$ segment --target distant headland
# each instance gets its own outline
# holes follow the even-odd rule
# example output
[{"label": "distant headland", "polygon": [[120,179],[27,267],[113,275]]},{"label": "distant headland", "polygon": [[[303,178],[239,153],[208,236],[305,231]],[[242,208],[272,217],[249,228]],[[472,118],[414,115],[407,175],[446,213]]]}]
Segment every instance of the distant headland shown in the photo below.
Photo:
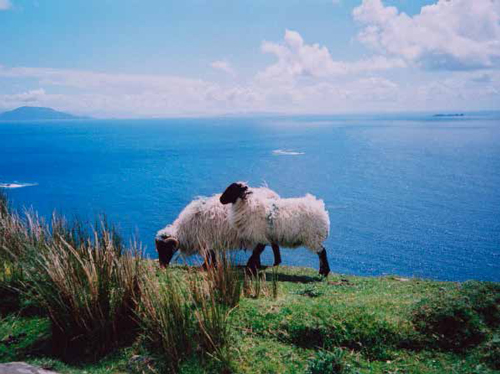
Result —
[{"label": "distant headland", "polygon": [[76,116],[68,113],[57,111],[51,108],[43,107],[37,107],[23,106],[10,111],[5,112],[0,114],[0,121],[23,120],[64,120],[83,119],[87,119],[90,117]]},{"label": "distant headland", "polygon": [[434,117],[463,117],[464,115],[464,113],[438,113],[440,114],[435,114]]}]

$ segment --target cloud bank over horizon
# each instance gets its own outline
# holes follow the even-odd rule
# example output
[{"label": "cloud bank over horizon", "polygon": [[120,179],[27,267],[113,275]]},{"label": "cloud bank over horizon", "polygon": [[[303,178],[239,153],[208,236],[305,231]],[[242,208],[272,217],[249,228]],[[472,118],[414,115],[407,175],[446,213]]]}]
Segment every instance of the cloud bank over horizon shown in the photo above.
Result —
[{"label": "cloud bank over horizon", "polygon": [[[345,19],[353,24],[350,45],[357,50],[348,57],[339,46],[310,40],[310,32],[284,27],[282,40],[264,38],[255,43],[255,55],[262,59],[263,63],[239,63],[215,57],[202,69],[191,75],[167,74],[156,72],[133,73],[91,69],[24,66],[9,66],[0,62],[0,110],[8,110],[22,105],[46,106],[75,113],[103,117],[155,117],[185,115],[208,115],[243,112],[319,113],[422,110],[465,110],[500,109],[500,0],[441,0],[422,7],[412,15],[378,0],[364,0],[349,10]],[[339,8],[347,7],[346,2],[331,2],[332,15]],[[9,8],[13,5],[7,0],[0,0],[0,10]]]}]

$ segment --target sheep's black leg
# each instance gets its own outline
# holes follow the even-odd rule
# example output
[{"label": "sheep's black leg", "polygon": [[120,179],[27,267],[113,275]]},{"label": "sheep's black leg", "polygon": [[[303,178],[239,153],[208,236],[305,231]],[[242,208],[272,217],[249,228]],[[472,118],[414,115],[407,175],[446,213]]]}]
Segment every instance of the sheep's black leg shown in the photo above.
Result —
[{"label": "sheep's black leg", "polygon": [[215,267],[217,266],[217,258],[214,250],[209,250],[209,260],[211,264]]},{"label": "sheep's black leg", "polygon": [[320,263],[319,274],[325,276],[325,277],[329,275],[330,269],[327,257],[326,248],[325,250],[324,246],[322,251],[318,253]]},{"label": "sheep's black leg", "polygon": [[280,249],[278,245],[276,244],[272,244],[272,248],[274,256],[274,265],[272,266],[278,266],[280,263],[281,265],[281,260]]},{"label": "sheep's black leg", "polygon": [[247,268],[251,273],[255,274],[257,271],[257,269],[261,267],[260,254],[264,251],[265,247],[266,246],[262,244],[258,244],[253,251],[253,252],[247,263]]}]

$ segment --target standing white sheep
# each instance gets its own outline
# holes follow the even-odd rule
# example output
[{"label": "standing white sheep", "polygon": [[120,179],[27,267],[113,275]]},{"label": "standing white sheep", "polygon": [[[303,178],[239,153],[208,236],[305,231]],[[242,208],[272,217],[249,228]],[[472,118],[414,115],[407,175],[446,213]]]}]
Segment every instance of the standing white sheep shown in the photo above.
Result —
[{"label": "standing white sheep", "polygon": [[[185,207],[173,223],[158,231],[155,242],[161,266],[167,266],[178,249],[185,256],[196,254],[207,254],[206,263],[215,261],[215,255],[214,250],[232,250],[254,248],[253,242],[245,241],[240,238],[236,229],[230,224],[228,219],[230,208],[220,203],[220,194],[209,197],[198,197]],[[260,255],[266,245],[257,244],[247,266],[251,268],[260,266]],[[276,199],[280,196],[266,187],[255,188],[257,195],[271,199]],[[279,246],[272,246],[275,257],[275,263],[280,261]]]},{"label": "standing white sheep", "polygon": [[323,245],[328,236],[330,224],[328,213],[325,208],[324,202],[309,194],[300,198],[291,198],[269,199],[257,193],[241,181],[230,185],[220,197],[220,203],[225,204],[231,204],[229,219],[231,226],[236,229],[239,237],[243,240],[257,246],[273,243],[282,247],[295,248],[303,246],[318,255],[320,263],[319,273],[325,276],[329,275],[330,270],[325,249]]}]

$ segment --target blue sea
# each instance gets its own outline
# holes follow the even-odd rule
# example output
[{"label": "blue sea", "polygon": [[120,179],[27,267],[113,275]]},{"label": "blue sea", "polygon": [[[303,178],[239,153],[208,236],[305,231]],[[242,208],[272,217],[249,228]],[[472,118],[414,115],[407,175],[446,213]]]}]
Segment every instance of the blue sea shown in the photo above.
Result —
[{"label": "blue sea", "polygon": [[[147,120],[97,120],[0,123],[0,185],[4,190],[17,207],[30,206],[46,217],[54,210],[69,217],[76,216],[87,219],[105,213],[126,237],[137,236],[145,246],[147,254],[155,258],[154,239],[156,231],[174,220],[183,207],[198,195],[209,195],[221,192],[233,181],[246,181],[255,186],[266,183],[283,197],[292,197],[312,193],[325,201],[331,220],[331,233],[326,245],[331,269],[338,273],[369,276],[388,274],[458,281],[470,279],[500,281],[500,112],[469,113],[462,117],[436,117],[431,114],[366,115],[362,116],[239,117]],[[292,250],[282,249],[283,264],[318,268],[318,257],[304,249]],[[263,263],[272,264],[271,249],[264,251]],[[243,264],[250,255],[242,251],[236,258]]]}]

